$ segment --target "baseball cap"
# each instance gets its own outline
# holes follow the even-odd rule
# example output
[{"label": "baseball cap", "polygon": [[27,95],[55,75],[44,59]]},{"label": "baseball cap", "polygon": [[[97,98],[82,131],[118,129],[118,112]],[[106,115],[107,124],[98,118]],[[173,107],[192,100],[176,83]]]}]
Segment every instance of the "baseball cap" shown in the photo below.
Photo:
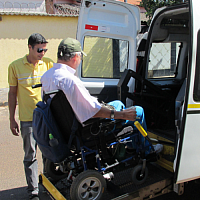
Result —
[{"label": "baseball cap", "polygon": [[79,52],[83,53],[83,55],[87,56],[87,54],[86,53],[82,51],[81,45],[79,41],[75,39],[71,38],[65,38],[67,39],[63,39],[60,43],[58,47],[58,51],[61,56],[62,53],[62,55],[66,54],[70,54],[75,52]]}]

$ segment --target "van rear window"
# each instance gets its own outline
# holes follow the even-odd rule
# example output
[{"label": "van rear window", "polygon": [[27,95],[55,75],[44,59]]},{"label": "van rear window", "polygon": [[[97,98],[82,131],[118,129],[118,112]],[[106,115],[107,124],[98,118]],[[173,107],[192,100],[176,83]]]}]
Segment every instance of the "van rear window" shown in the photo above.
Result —
[{"label": "van rear window", "polygon": [[82,64],[82,77],[87,78],[100,78],[115,79],[119,79],[124,70],[128,67],[128,41],[116,39],[109,38],[97,37],[86,36],[84,39],[83,51],[88,55],[84,56]]}]

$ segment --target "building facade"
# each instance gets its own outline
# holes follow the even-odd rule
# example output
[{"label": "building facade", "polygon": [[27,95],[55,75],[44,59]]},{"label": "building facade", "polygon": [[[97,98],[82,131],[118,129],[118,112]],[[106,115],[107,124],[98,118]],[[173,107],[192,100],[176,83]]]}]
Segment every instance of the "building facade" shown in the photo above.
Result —
[{"label": "building facade", "polygon": [[[81,0],[23,0],[0,0],[0,58],[0,88],[4,88],[8,87],[8,81],[7,74],[9,64],[13,61],[23,56],[28,53],[28,47],[27,42],[28,38],[32,33],[37,32],[42,34],[48,41],[48,50],[45,56],[46,56],[52,59],[56,62],[56,57],[57,47],[60,42],[63,38],[70,37],[76,38],[77,24],[78,23],[79,9],[81,2]],[[140,0],[127,0],[127,3],[133,4],[139,6]]]},{"label": "building facade", "polygon": [[77,25],[78,19],[78,13],[54,14],[47,14],[46,9],[45,1],[38,0],[30,1],[23,1],[15,0],[19,2],[10,1],[4,1],[0,0],[0,52],[0,88],[8,88],[8,67],[11,62],[23,56],[28,53],[28,43],[27,45],[28,38],[31,34],[37,32],[42,34],[48,41],[48,52],[44,55],[52,59],[56,62],[56,54],[58,45],[63,38],[70,37],[76,38]]}]

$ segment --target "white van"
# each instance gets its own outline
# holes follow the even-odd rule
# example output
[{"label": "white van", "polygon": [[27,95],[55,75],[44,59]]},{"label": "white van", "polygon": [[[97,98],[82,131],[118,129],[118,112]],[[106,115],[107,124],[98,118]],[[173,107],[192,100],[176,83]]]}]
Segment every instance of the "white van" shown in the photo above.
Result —
[{"label": "white van", "polygon": [[163,8],[156,11],[148,31],[142,41],[146,44],[144,49],[145,53],[141,65],[136,69],[138,33],[140,32],[140,15],[138,7],[129,4],[111,0],[82,0],[78,25],[77,38],[81,43],[84,50],[87,54],[76,73],[84,83],[92,95],[98,97],[99,101],[109,102],[110,100],[120,99],[128,106],[132,104],[142,106],[145,112],[149,136],[153,142],[163,144],[164,148],[160,155],[159,161],[150,169],[149,178],[146,183],[138,189],[133,186],[122,195],[120,199],[147,199],[175,190],[178,194],[182,194],[184,190],[184,183],[188,181],[200,178],[200,137],[198,123],[200,123],[200,16],[199,8],[200,6],[200,0],[191,0],[187,3]]}]

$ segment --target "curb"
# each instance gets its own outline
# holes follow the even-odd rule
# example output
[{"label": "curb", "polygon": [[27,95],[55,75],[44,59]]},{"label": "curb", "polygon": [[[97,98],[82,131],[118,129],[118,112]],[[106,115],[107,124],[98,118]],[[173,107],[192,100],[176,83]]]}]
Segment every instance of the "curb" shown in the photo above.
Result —
[{"label": "curb", "polygon": [[0,107],[3,107],[8,106],[8,102],[0,102]]},{"label": "curb", "polygon": [[0,88],[0,107],[7,106],[8,106],[8,94],[9,88]]}]

